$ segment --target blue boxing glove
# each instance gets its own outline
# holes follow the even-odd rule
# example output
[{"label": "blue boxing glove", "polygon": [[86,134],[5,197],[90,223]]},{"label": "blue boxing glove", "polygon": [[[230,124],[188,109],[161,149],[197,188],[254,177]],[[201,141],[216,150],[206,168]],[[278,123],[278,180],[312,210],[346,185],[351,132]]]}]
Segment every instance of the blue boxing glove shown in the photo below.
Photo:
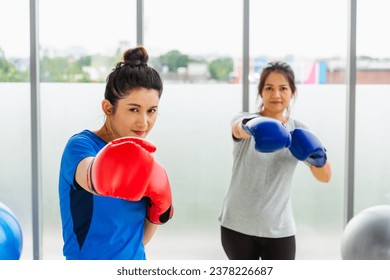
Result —
[{"label": "blue boxing glove", "polygon": [[326,163],[327,159],[326,150],[323,146],[320,141],[313,133],[306,129],[298,128],[291,132],[291,144],[289,148],[294,157],[311,165],[318,167],[323,167]]},{"label": "blue boxing glove", "polygon": [[267,153],[274,152],[281,149],[289,147],[291,143],[291,136],[289,131],[285,125],[281,122],[273,118],[257,116],[253,118],[247,118],[243,119],[242,123],[242,127],[248,134],[253,136],[255,141],[255,149],[259,152]]}]

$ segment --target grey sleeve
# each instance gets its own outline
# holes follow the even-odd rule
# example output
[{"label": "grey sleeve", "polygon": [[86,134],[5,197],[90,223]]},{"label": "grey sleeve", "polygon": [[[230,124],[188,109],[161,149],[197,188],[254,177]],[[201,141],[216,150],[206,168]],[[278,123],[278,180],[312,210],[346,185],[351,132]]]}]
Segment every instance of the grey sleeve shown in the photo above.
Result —
[{"label": "grey sleeve", "polygon": [[[238,119],[243,118],[248,118],[248,120],[252,118],[260,116],[258,114],[245,112],[242,112],[236,115],[232,118],[230,123],[232,128],[233,125]],[[230,135],[232,135],[232,139],[236,142],[238,142],[242,140],[242,139],[235,138],[233,134]]]},{"label": "grey sleeve", "polygon": [[298,128],[302,128],[310,130],[308,126],[301,122],[294,119],[292,123],[293,123],[293,129]]}]

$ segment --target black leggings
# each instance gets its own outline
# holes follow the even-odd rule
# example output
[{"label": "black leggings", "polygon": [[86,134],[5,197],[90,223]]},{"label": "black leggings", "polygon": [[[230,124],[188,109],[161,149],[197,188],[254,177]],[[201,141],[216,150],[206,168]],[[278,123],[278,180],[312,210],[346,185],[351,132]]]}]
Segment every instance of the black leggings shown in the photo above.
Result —
[{"label": "black leggings", "polygon": [[223,249],[230,260],[256,260],[260,259],[265,260],[295,260],[296,247],[295,236],[280,238],[268,238],[246,235],[224,227],[221,227],[221,237]]}]

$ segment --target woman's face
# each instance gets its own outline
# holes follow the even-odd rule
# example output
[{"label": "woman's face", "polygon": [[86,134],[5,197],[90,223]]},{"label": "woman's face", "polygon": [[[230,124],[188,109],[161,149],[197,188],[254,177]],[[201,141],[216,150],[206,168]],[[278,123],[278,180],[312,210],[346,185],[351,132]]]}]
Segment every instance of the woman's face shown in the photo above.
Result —
[{"label": "woman's face", "polygon": [[126,98],[120,99],[117,104],[115,112],[113,112],[111,103],[107,100],[103,100],[103,109],[106,113],[107,116],[106,123],[113,134],[114,139],[115,138],[130,136],[145,138],[149,133],[153,127],[157,119],[159,99],[159,92],[153,89],[139,88],[131,91]]},{"label": "woman's face", "polygon": [[278,114],[283,113],[285,109],[289,106],[290,101],[294,94],[291,89],[289,85],[288,81],[283,74],[276,72],[271,72],[266,80],[264,87],[262,91],[262,95],[264,110],[272,114]]}]

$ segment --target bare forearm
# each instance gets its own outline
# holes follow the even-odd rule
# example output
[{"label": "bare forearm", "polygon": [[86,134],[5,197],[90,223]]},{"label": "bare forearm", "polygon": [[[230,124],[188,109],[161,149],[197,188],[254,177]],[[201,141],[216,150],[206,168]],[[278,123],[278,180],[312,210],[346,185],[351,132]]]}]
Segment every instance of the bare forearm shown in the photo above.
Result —
[{"label": "bare forearm", "polygon": [[242,127],[242,119],[238,119],[240,120],[235,121],[232,126],[232,133],[235,138],[240,139],[246,139],[251,137],[251,135],[247,134],[243,128]]},{"label": "bare forearm", "polygon": [[152,238],[155,233],[156,229],[157,229],[157,225],[152,223],[147,220],[145,220],[144,231],[143,244],[146,245]]},{"label": "bare forearm", "polygon": [[310,169],[313,175],[318,181],[326,183],[329,182],[332,176],[332,172],[331,167],[329,162],[325,162],[327,163],[322,167],[320,167],[310,166]]}]

